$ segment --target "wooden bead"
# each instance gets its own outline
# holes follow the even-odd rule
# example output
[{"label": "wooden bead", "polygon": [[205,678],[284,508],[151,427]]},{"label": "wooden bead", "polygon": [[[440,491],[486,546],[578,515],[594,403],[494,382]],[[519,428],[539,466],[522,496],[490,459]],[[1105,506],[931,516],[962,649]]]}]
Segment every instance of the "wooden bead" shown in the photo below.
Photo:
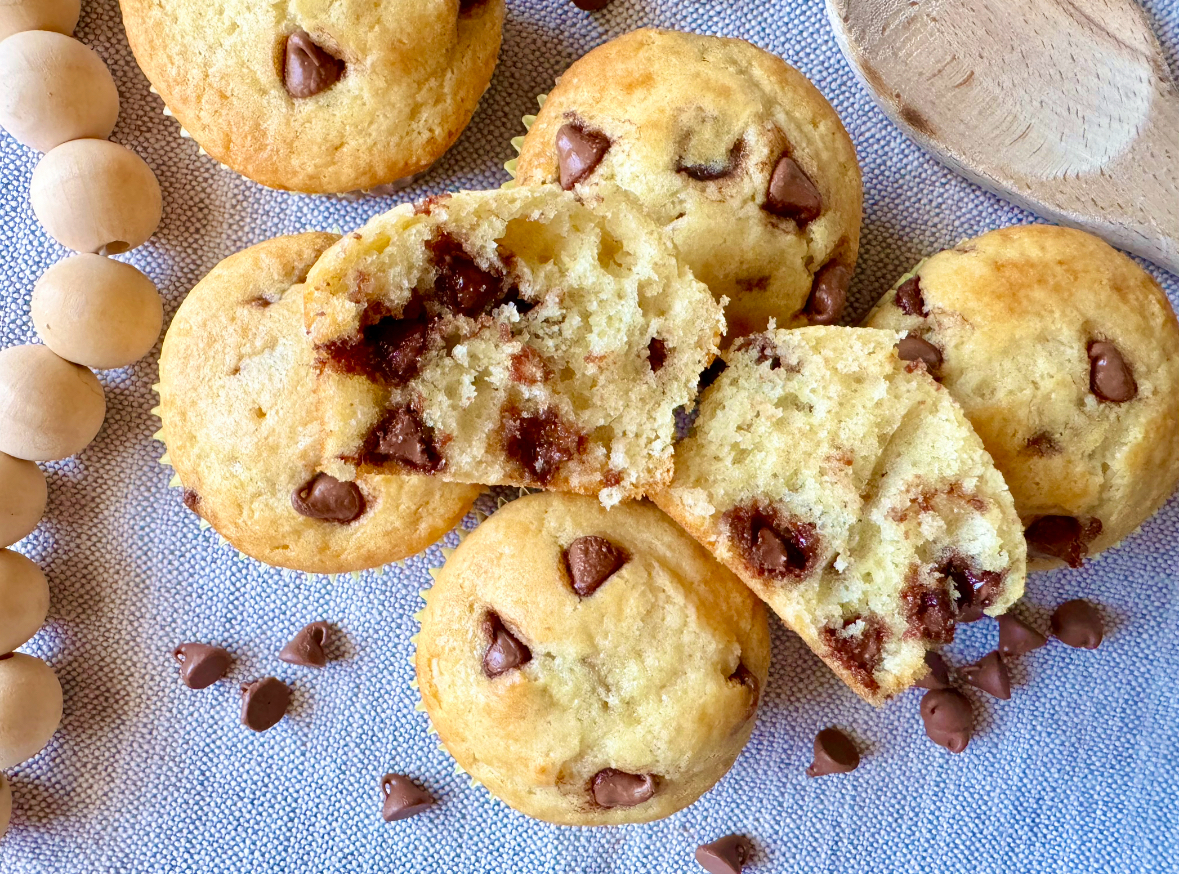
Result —
[{"label": "wooden bead", "polygon": [[80,12],[80,0],[0,0],[0,42],[14,34],[26,31],[52,31],[67,35],[72,33],[77,24]]},{"label": "wooden bead", "polygon": [[11,546],[33,531],[44,514],[47,498],[47,487],[44,475],[35,463],[0,453],[0,547]]},{"label": "wooden bead", "polygon": [[29,641],[43,625],[49,608],[49,587],[45,575],[36,564],[21,554],[5,549],[0,551],[0,615],[5,619],[0,625],[0,654],[11,652]]},{"label": "wooden bead", "polygon": [[45,153],[67,141],[88,137],[105,138],[113,131],[119,112],[118,92],[109,70],[94,51],[68,36],[48,31],[27,31],[15,35],[0,43],[0,81],[5,85],[0,91],[0,125],[22,144]]},{"label": "wooden bead", "polygon": [[45,345],[66,360],[95,369],[119,368],[133,363],[149,352],[159,337],[163,315],[162,303],[154,283],[136,268],[95,254],[80,254],[55,264],[37,281],[31,300],[32,321]]},{"label": "wooden bead", "polygon": [[34,171],[31,182],[30,198],[35,214],[47,232],[56,240],[74,251],[104,254],[118,254],[139,246],[153,234],[161,219],[162,198],[158,182],[148,165],[133,152],[119,145],[98,139],[83,139],[64,143],[46,154]]},{"label": "wooden bead", "polygon": [[0,768],[10,768],[33,757],[45,747],[60,724],[63,711],[63,698],[61,686],[52,669],[43,661],[27,654],[15,653],[0,657]]},{"label": "wooden bead", "polygon": [[11,816],[12,798],[10,785],[6,777],[0,772],[0,839],[2,839],[8,828]]},{"label": "wooden bead", "polygon": [[90,370],[65,361],[44,346],[24,345],[0,350],[0,451],[16,457],[36,461],[60,460],[79,452],[93,440],[101,427],[105,413],[105,396],[101,385]]}]

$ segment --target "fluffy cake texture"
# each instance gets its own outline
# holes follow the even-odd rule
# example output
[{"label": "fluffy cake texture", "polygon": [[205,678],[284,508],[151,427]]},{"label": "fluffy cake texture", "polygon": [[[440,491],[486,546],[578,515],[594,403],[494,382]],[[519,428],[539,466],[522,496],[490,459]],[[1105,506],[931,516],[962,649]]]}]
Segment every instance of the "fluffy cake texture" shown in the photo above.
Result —
[{"label": "fluffy cake texture", "polygon": [[373,220],[326,252],[308,276],[304,312],[321,371],[316,394],[325,432],[325,470],[341,480],[372,471],[417,471],[460,482],[531,486],[598,495],[607,505],[671,480],[675,409],[693,399],[699,374],[714,357],[724,324],[719,305],[678,259],[666,239],[624,191],[600,189],[583,198],[551,186],[507,191],[467,192],[400,207]]},{"label": "fluffy cake texture", "polygon": [[750,736],[769,664],[769,638],[764,607],[739,581],[652,504],[638,501],[606,510],[592,498],[548,493],[528,496],[501,508],[461,543],[427,594],[416,658],[418,685],[428,714],[446,748],[466,771],[509,805],[530,816],[561,824],[597,825],[652,821],[691,804],[727,772]]},{"label": "fluffy cake texture", "polygon": [[1085,557],[1113,546],[1151,516],[1179,485],[1179,323],[1160,286],[1132,260],[1092,235],[1066,228],[1032,225],[996,230],[928,258],[883,298],[866,322],[871,326],[907,331],[933,345],[941,354],[940,380],[964,410],[1007,481],[1026,529],[1032,568],[1080,564]]},{"label": "fluffy cake texture", "polygon": [[384,185],[425,170],[452,145],[469,121],[490,80],[500,47],[504,0],[384,0],[380,3],[316,0],[289,5],[259,4],[236,0],[121,0],[124,25],[137,62],[181,124],[211,156],[247,177],[271,187],[313,193],[345,192]]},{"label": "fluffy cake texture", "polygon": [[667,228],[684,260],[717,297],[730,299],[725,312],[731,337],[764,329],[772,317],[780,327],[839,321],[857,255],[862,206],[861,178],[853,145],[835,111],[813,84],[781,59],[745,41],[644,28],[607,42],[578,60],[561,76],[523,140],[516,179],[522,185],[556,182],[585,188],[613,182],[635,193],[658,224]]},{"label": "fluffy cake texture", "polygon": [[891,331],[813,326],[792,331],[780,330],[746,338],[725,354],[727,368],[703,395],[693,433],[677,447],[675,482],[652,498],[763,598],[851,688],[876,705],[925,675],[925,650],[953,640],[956,622],[1002,613],[1023,593],[1026,559],[1020,524],[1007,487],[956,403],[918,364],[900,361],[895,350],[901,335]]},{"label": "fluffy cake texture", "polygon": [[412,555],[433,543],[462,519],[480,493],[480,487],[445,483],[425,476],[367,475],[352,484],[332,484],[319,477],[320,429],[315,419],[313,354],[302,325],[302,281],[311,265],[338,237],[332,234],[310,233],[267,241],[224,260],[192,290],[175,316],[165,338],[160,363],[162,436],[189,505],[240,551],[269,564],[311,572],[336,573],[374,567]]}]

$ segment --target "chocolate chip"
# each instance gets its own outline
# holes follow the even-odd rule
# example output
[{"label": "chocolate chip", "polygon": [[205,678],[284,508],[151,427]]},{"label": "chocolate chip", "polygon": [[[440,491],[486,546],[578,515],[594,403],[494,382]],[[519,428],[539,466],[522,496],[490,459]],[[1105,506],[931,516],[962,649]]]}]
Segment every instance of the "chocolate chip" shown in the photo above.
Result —
[{"label": "chocolate chip", "polygon": [[1112,343],[1105,341],[1092,341],[1087,348],[1091,367],[1090,376],[1091,391],[1102,400],[1114,403],[1124,403],[1137,396],[1137,386],[1130,369],[1117,347]]},{"label": "chocolate chip", "polygon": [[362,457],[371,463],[382,464],[393,461],[420,472],[436,472],[441,466],[441,460],[435,448],[432,429],[424,425],[414,411],[408,407],[391,409],[372,431],[366,441]]},{"label": "chocolate chip", "polygon": [[283,662],[306,667],[323,668],[326,664],[327,658],[324,648],[332,627],[327,622],[315,622],[304,627],[279,651],[278,658]]},{"label": "chocolate chip", "polygon": [[772,508],[752,504],[733,508],[725,513],[723,521],[731,538],[747,564],[757,573],[779,579],[801,578],[812,571],[817,560],[820,540],[815,525],[785,515]]},{"label": "chocolate chip", "polygon": [[913,276],[898,287],[895,296],[895,303],[905,315],[927,317],[928,315],[920,288],[920,282],[919,277]]},{"label": "chocolate chip", "polygon": [[716,358],[711,363],[702,373],[698,382],[698,391],[702,391],[712,385],[727,368],[727,363],[721,358]]},{"label": "chocolate chip", "polygon": [[834,325],[841,319],[846,304],[847,292],[851,277],[850,271],[841,263],[834,261],[823,266],[814,276],[811,293],[806,306],[806,314],[809,323],[815,325]]},{"label": "chocolate chip", "polygon": [[275,302],[264,296],[256,296],[245,301],[245,305],[259,309],[265,309],[272,305]]},{"label": "chocolate chip", "polygon": [[291,691],[289,687],[274,677],[267,677],[241,686],[242,699],[241,704],[241,723],[255,732],[265,731],[277,724],[284,716],[289,706],[291,698]]},{"label": "chocolate chip", "polygon": [[1059,454],[1062,449],[1056,439],[1050,433],[1041,431],[1028,438],[1025,442],[1025,450],[1034,455],[1041,456],[1049,456]]},{"label": "chocolate chip", "polygon": [[933,344],[917,336],[910,335],[901,339],[897,345],[897,354],[902,361],[921,362],[932,377],[940,378],[943,359],[941,351]]},{"label": "chocolate chip", "polygon": [[755,715],[760,696],[760,685],[758,679],[743,662],[739,662],[737,669],[728,677],[728,681],[745,686],[750,692],[750,701],[745,716],[746,720]]},{"label": "chocolate chip", "polygon": [[569,190],[589,176],[600,163],[610,146],[610,141],[603,133],[589,130],[573,123],[567,123],[558,130],[555,142],[558,161],[560,186],[565,190]]},{"label": "chocolate chip", "polygon": [[920,710],[927,736],[937,744],[956,754],[965,751],[973,733],[973,714],[970,702],[963,694],[954,689],[942,689],[927,692],[922,698]]},{"label": "chocolate chip", "polygon": [[676,172],[686,175],[694,180],[704,182],[715,181],[735,174],[740,166],[744,148],[744,140],[738,140],[731,148],[725,160],[704,164],[695,164],[685,163],[682,158],[677,161]]},{"label": "chocolate chip", "polygon": [[565,552],[565,561],[574,591],[582,597],[589,597],[612,575],[624,565],[629,557],[626,551],[615,545],[605,538],[597,536],[583,536],[573,541]]},{"label": "chocolate chip", "polygon": [[495,612],[489,612],[483,622],[483,630],[489,641],[489,645],[482,659],[483,671],[488,678],[493,679],[525,664],[531,660],[531,653],[528,647],[524,644],[505,627],[500,617]]},{"label": "chocolate chip", "polygon": [[575,6],[580,9],[587,11],[597,11],[606,7],[612,0],[573,0]]},{"label": "chocolate chip", "polygon": [[929,668],[929,672],[921,679],[917,681],[914,685],[929,690],[945,689],[950,688],[949,668],[941,655],[932,651],[926,651],[924,658],[925,663]]},{"label": "chocolate chip", "polygon": [[1079,568],[1087,556],[1089,544],[1100,534],[1102,527],[1100,520],[1094,518],[1083,524],[1076,517],[1057,515],[1048,515],[1035,520],[1025,531],[1029,555],[1035,558],[1060,559],[1073,568]]},{"label": "chocolate chip", "polygon": [[901,593],[902,605],[910,631],[920,639],[933,643],[948,643],[954,640],[957,609],[950,593],[943,588],[929,588],[918,583],[905,586]]},{"label": "chocolate chip", "polygon": [[195,642],[179,644],[172,652],[172,656],[180,666],[180,678],[185,685],[192,689],[203,689],[223,678],[227,673],[232,660],[228,651],[221,647]]},{"label": "chocolate chip", "polygon": [[1073,599],[1062,604],[1052,613],[1051,626],[1053,635],[1066,644],[1072,647],[1088,649],[1096,649],[1102,641],[1104,628],[1102,618],[1096,607],[1088,601],[1081,599]]},{"label": "chocolate chip", "polygon": [[195,513],[199,513],[200,497],[198,493],[187,488],[182,491],[182,502],[189,510]]},{"label": "chocolate chip", "polygon": [[[870,690],[875,690],[878,686],[874,676],[881,663],[887,628],[878,616],[855,616],[843,622],[840,628],[826,627],[821,630],[821,636],[829,655],[863,685]],[[848,630],[858,623],[863,623],[857,634],[847,634]]]},{"label": "chocolate chip", "polygon": [[509,292],[502,277],[480,267],[457,240],[448,234],[443,233],[427,244],[431,254],[437,275],[434,282],[434,297],[451,309],[465,316],[474,318],[489,312],[502,302]]},{"label": "chocolate chip", "polygon": [[742,868],[753,855],[753,845],[748,839],[740,835],[732,834],[711,843],[700,845],[695,852],[695,860],[710,874],[740,874]]},{"label": "chocolate chip", "polygon": [[343,524],[351,523],[365,513],[366,504],[359,487],[354,482],[342,482],[325,473],[319,473],[301,487],[291,494],[291,503],[296,512],[303,516],[318,520]]},{"label": "chocolate chip", "polygon": [[658,372],[663,366],[666,360],[667,354],[666,344],[660,338],[652,338],[648,345],[648,360],[650,368],[654,372]]},{"label": "chocolate chip", "polygon": [[751,351],[755,357],[755,365],[769,362],[771,371],[781,367],[781,357],[777,345],[771,337],[763,334],[757,334],[742,339],[735,346],[736,351]]},{"label": "chocolate chip", "polygon": [[1009,672],[998,650],[991,652],[975,663],[961,668],[960,673],[967,682],[999,699],[1006,700],[1011,698]]},{"label": "chocolate chip", "polygon": [[1037,630],[1029,626],[1011,614],[1005,614],[998,617],[999,635],[999,650],[1005,657],[1016,657],[1044,646],[1047,642],[1047,638]]},{"label": "chocolate chip", "polygon": [[982,618],[986,609],[993,605],[1001,591],[1004,578],[1003,572],[983,571],[975,568],[969,560],[959,555],[953,555],[935,569],[935,573],[942,575],[954,583],[955,593],[956,622],[969,623]]},{"label": "chocolate chip", "polygon": [[650,800],[656,794],[656,778],[649,774],[634,774],[611,768],[606,768],[595,774],[591,781],[591,793],[595,802],[602,808],[627,808],[636,806]]},{"label": "chocolate chip", "polygon": [[387,822],[403,820],[423,812],[435,803],[433,797],[409,778],[403,775],[390,773],[382,777],[381,790],[383,798],[382,817]]},{"label": "chocolate chip", "polygon": [[860,755],[853,742],[842,732],[834,728],[826,728],[818,733],[813,743],[814,760],[806,770],[807,777],[816,777],[853,771],[860,764]]},{"label": "chocolate chip", "polygon": [[380,303],[371,304],[362,315],[359,337],[334,341],[320,347],[332,369],[340,372],[363,375],[371,380],[395,386],[403,385],[417,374],[423,356],[429,346],[431,322],[420,302],[414,299],[407,304],[400,316],[390,314],[387,307]]},{"label": "chocolate chip", "polygon": [[820,193],[811,180],[793,159],[784,154],[779,159],[770,179],[766,200],[763,208],[769,212],[795,221],[798,225],[803,226],[819,216],[822,208],[822,199]]},{"label": "chocolate chip", "polygon": [[559,471],[562,464],[575,456],[580,449],[581,439],[577,432],[565,423],[557,412],[548,407],[538,414],[524,413],[512,408],[505,408],[502,418],[505,451],[507,455],[518,463],[535,483],[541,486],[547,485]]},{"label": "chocolate chip", "polygon": [[344,72],[344,63],[315,43],[305,31],[297,30],[288,37],[285,44],[284,87],[293,98],[307,98],[326,90],[336,83]]}]

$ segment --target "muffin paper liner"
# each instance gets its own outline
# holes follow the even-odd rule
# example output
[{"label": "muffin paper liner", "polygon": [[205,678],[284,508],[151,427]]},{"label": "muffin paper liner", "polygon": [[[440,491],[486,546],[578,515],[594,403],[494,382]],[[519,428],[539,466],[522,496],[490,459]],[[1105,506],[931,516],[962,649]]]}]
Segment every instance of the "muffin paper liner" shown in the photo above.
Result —
[{"label": "muffin paper liner", "polygon": [[[516,187],[518,156],[521,152],[524,138],[522,135],[511,138],[511,144],[517,154],[517,158],[512,158],[504,164],[504,168],[511,178],[500,186],[503,190]],[[537,115],[524,115],[521,120],[527,133],[536,121]],[[547,93],[536,96],[538,107],[543,108],[548,97]]]}]

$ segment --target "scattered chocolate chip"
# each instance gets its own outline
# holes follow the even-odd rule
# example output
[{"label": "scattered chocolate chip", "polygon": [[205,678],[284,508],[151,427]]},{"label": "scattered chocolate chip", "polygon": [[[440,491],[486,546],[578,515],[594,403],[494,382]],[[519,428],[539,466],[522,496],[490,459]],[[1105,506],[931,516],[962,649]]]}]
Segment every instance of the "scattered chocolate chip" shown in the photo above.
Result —
[{"label": "scattered chocolate chip", "polygon": [[763,208],[770,213],[794,220],[800,226],[804,226],[819,216],[822,208],[822,199],[820,193],[811,180],[793,159],[784,154],[779,159],[772,174]]},{"label": "scattered chocolate chip", "polygon": [[1044,646],[1047,642],[1047,638],[1038,631],[1023,622],[1012,614],[1003,614],[998,617],[999,633],[999,650],[1005,657],[1016,657]]},{"label": "scattered chocolate chip", "polygon": [[558,130],[555,141],[558,161],[560,186],[565,190],[569,190],[589,176],[600,163],[610,146],[610,141],[604,134],[586,129],[576,124],[567,123]]},{"label": "scattered chocolate chip", "polygon": [[914,685],[929,690],[934,690],[950,688],[950,680],[948,666],[940,654],[932,651],[926,651],[924,659],[925,663],[929,668],[929,672],[921,679],[917,681]]},{"label": "scattered chocolate chip", "polygon": [[319,473],[301,487],[291,494],[291,503],[296,512],[303,516],[318,520],[343,524],[353,522],[365,512],[366,505],[363,495],[355,482],[342,482],[325,473]]},{"label": "scattered chocolate chip", "polygon": [[1088,347],[1088,356],[1091,364],[1090,381],[1091,391],[1100,399],[1108,402],[1121,403],[1131,400],[1137,395],[1137,386],[1130,369],[1117,347],[1112,343],[1105,341],[1092,341]]},{"label": "scattered chocolate chip", "polygon": [[745,718],[746,720],[752,717],[756,712],[759,700],[760,691],[758,679],[743,662],[739,662],[737,669],[728,677],[728,681],[742,685],[749,689],[751,695]]},{"label": "scattered chocolate chip", "polygon": [[660,338],[652,338],[648,345],[648,360],[650,368],[654,372],[658,372],[663,366],[666,360],[667,354],[666,344]]},{"label": "scattered chocolate chip", "polygon": [[901,600],[908,627],[912,634],[923,640],[933,643],[948,643],[954,640],[957,609],[950,593],[943,588],[929,588],[919,583],[913,583],[906,586],[901,593]]},{"label": "scattered chocolate chip", "polygon": [[718,357],[712,361],[710,365],[702,372],[698,382],[698,391],[702,391],[712,385],[727,368],[727,364],[723,359]]},{"label": "scattered chocolate chip", "polygon": [[807,777],[817,777],[853,771],[860,764],[860,755],[853,742],[842,732],[834,728],[826,728],[818,733],[813,744],[814,760],[806,770]]},{"label": "scattered chocolate chip", "polygon": [[441,466],[441,460],[435,448],[432,429],[423,424],[415,412],[408,407],[399,407],[389,411],[373,430],[367,439],[362,454],[363,459],[371,463],[381,464],[394,461],[420,472],[436,472]]},{"label": "scattered chocolate chip", "polygon": [[683,174],[697,181],[706,182],[715,181],[735,174],[740,166],[744,148],[744,140],[738,140],[732,147],[724,162],[716,162],[705,164],[693,164],[685,163],[682,158],[677,161],[676,172]]},{"label": "scattered chocolate chip", "polygon": [[974,664],[962,667],[959,672],[967,682],[999,699],[1006,700],[1011,698],[1009,673],[1000,653],[996,649]]},{"label": "scattered chocolate chip", "polygon": [[935,573],[945,577],[953,582],[955,590],[956,621],[964,623],[974,622],[982,618],[985,610],[992,605],[1000,593],[1004,577],[1002,572],[977,570],[969,560],[959,555],[953,555],[935,569]]},{"label": "scattered chocolate chip", "polygon": [[512,408],[505,408],[502,418],[505,451],[507,455],[518,463],[534,482],[542,486],[547,485],[558,472],[562,464],[575,456],[580,449],[581,438],[571,427],[566,424],[555,410],[547,408],[538,414],[524,413]]},{"label": "scattered chocolate chip", "polygon": [[397,386],[406,383],[417,374],[421,360],[429,345],[431,322],[420,302],[414,299],[407,304],[400,316],[391,315],[383,303],[370,304],[362,316],[359,336],[351,339],[337,340],[320,347],[326,358],[326,364],[338,372],[363,375],[371,380]]},{"label": "scattered chocolate chip", "polygon": [[180,678],[185,685],[192,689],[203,689],[223,678],[227,673],[232,660],[228,651],[221,647],[195,642],[179,644],[172,652],[172,657],[180,666]]},{"label": "scattered chocolate chip", "polygon": [[456,239],[448,234],[443,233],[427,244],[437,272],[434,284],[434,297],[459,314],[473,318],[489,312],[502,301],[509,292],[502,277],[480,267]]},{"label": "scattered chocolate chip", "polygon": [[839,322],[845,308],[851,273],[844,265],[836,261],[832,261],[822,267],[814,276],[811,293],[806,306],[806,314],[809,323],[815,325],[833,325]]},{"label": "scattered chocolate chip", "polygon": [[753,855],[753,845],[748,839],[740,835],[732,834],[711,843],[700,845],[695,852],[695,860],[710,874],[740,874],[742,868]]},{"label": "scattered chocolate chip", "polygon": [[575,6],[580,9],[587,11],[597,11],[606,7],[612,0],[573,0]]},{"label": "scattered chocolate chip", "polygon": [[725,513],[723,520],[729,534],[745,561],[758,573],[778,579],[801,578],[812,571],[817,561],[820,541],[815,525],[785,515],[773,508],[766,508],[759,504],[734,507]]},{"label": "scattered chocolate chip", "polygon": [[591,781],[591,793],[595,802],[602,808],[634,807],[651,799],[656,793],[656,781],[654,776],[649,774],[634,774],[611,768],[606,768],[595,774]]},{"label": "scattered chocolate chip", "polygon": [[327,622],[315,622],[304,627],[279,651],[278,658],[283,662],[306,667],[322,668],[326,665],[327,659],[324,648],[332,627]]},{"label": "scattered chocolate chip", "polygon": [[954,689],[942,689],[927,692],[922,698],[920,710],[927,736],[937,744],[956,754],[965,751],[973,733],[973,714],[970,700],[960,692]]},{"label": "scattered chocolate chip", "polygon": [[200,497],[198,493],[187,488],[182,491],[182,502],[189,510],[195,513],[199,513]]},{"label": "scattered chocolate chip", "polygon": [[928,315],[920,288],[920,282],[919,277],[913,276],[898,287],[895,296],[896,305],[904,314],[914,316],[927,317]]},{"label": "scattered chocolate chip", "polygon": [[933,344],[919,337],[912,335],[908,335],[900,340],[897,345],[897,354],[902,361],[921,362],[933,378],[940,378],[943,359],[941,351]]},{"label": "scattered chocolate chip", "polygon": [[293,98],[308,98],[328,89],[340,79],[344,71],[344,63],[315,43],[305,31],[297,30],[288,37],[285,44],[284,87]]},{"label": "scattered chocolate chip", "polygon": [[483,630],[489,641],[489,645],[482,659],[483,671],[490,680],[525,664],[531,660],[531,653],[528,647],[524,644],[505,627],[500,617],[495,612],[489,612],[483,621]]},{"label": "scattered chocolate chip", "polygon": [[601,536],[583,536],[573,541],[565,552],[566,567],[574,590],[580,597],[587,597],[593,594],[606,580],[623,566],[629,558],[627,552]]},{"label": "scattered chocolate chip", "polygon": [[1073,568],[1079,568],[1087,556],[1089,544],[1101,533],[1102,525],[1099,519],[1091,519],[1084,525],[1076,517],[1057,515],[1048,515],[1035,520],[1025,531],[1029,554],[1033,558],[1060,559]]},{"label": "scattered chocolate chip", "polygon": [[1102,641],[1104,628],[1101,616],[1094,604],[1082,599],[1073,599],[1062,604],[1052,613],[1051,626],[1053,635],[1064,643],[1072,647],[1088,649],[1096,649]]},{"label": "scattered chocolate chip", "polygon": [[390,773],[382,777],[381,790],[383,798],[382,817],[387,822],[403,820],[423,812],[435,803],[433,797],[409,778],[403,775]]},{"label": "scattered chocolate chip", "polygon": [[241,686],[242,699],[241,704],[241,723],[255,732],[265,731],[277,724],[284,716],[289,706],[291,698],[291,690],[286,684],[273,677],[267,677]]},{"label": "scattered chocolate chip", "polygon": [[[826,627],[822,629],[821,636],[829,655],[867,689],[874,690],[879,686],[874,675],[881,662],[887,627],[877,615],[854,616],[844,622],[840,628]],[[848,629],[860,622],[863,626],[856,634],[848,634]]]}]

